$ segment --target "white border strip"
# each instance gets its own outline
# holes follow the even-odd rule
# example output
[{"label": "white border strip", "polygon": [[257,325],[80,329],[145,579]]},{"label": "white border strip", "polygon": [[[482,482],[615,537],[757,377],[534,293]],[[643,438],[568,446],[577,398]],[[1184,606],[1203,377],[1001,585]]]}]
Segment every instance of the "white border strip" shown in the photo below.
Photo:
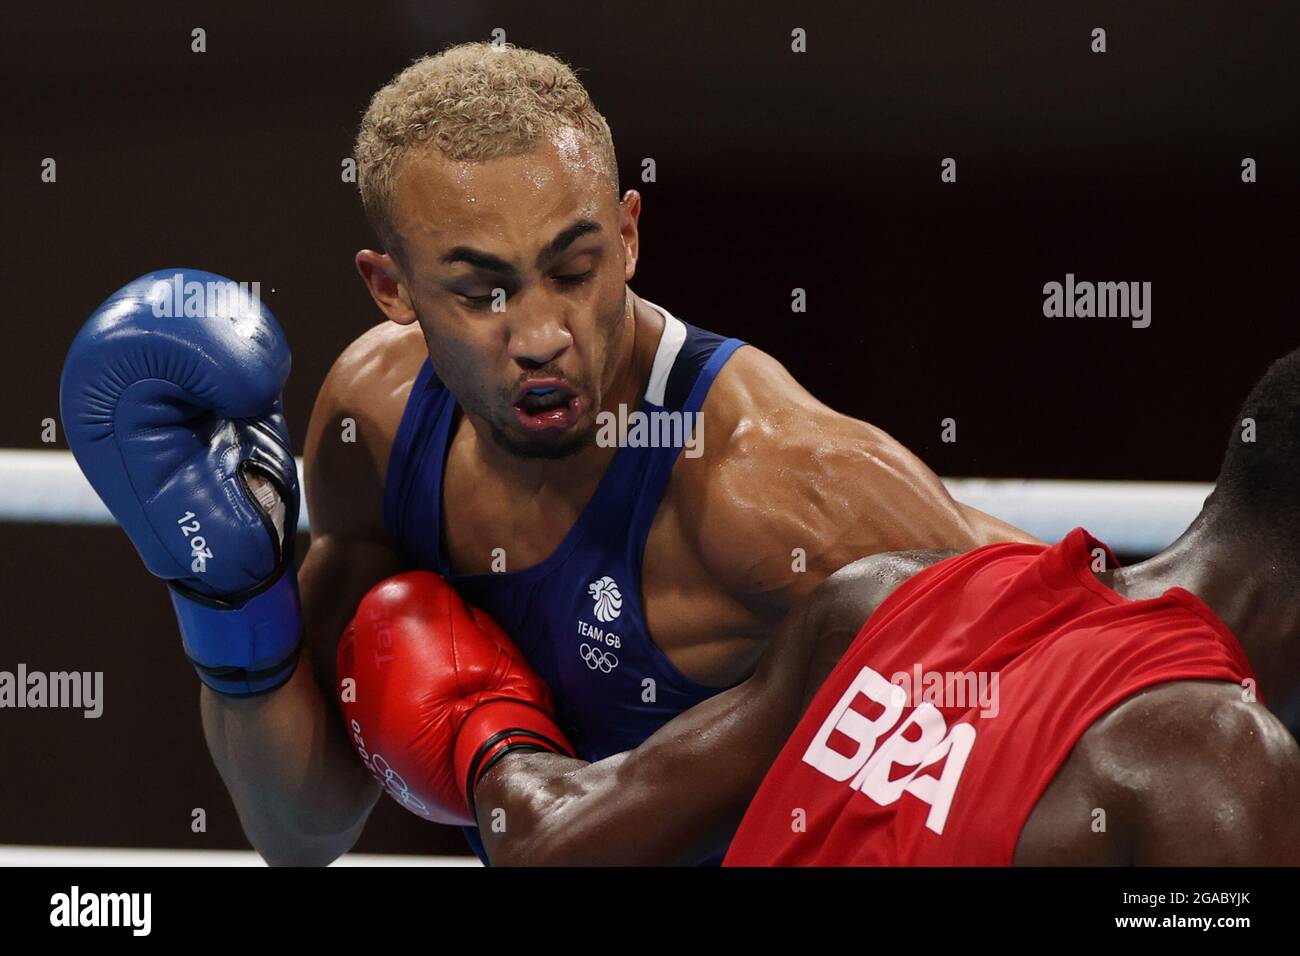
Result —
[{"label": "white border strip", "polygon": [[665,322],[647,383],[645,395],[645,400],[659,407],[663,407],[667,382],[678,355],[687,337],[686,326],[663,308],[643,299],[647,304],[661,313]]}]

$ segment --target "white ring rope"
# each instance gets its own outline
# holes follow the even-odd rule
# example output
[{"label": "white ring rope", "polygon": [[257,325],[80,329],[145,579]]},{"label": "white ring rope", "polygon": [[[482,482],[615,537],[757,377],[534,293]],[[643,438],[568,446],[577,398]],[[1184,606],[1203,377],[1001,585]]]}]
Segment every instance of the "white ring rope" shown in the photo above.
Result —
[{"label": "white ring rope", "polygon": [[[1116,551],[1134,555],[1154,554],[1172,542],[1194,518],[1213,486],[1208,483],[945,478],[945,483],[956,499],[1002,519],[1046,541],[1057,541],[1075,526],[1083,526]],[[0,522],[104,525],[114,521],[82,474],[69,451],[0,449]],[[305,501],[300,513],[299,530],[308,530]],[[297,463],[302,481],[302,462]]]},{"label": "white ring rope", "polygon": [[[216,850],[198,850],[18,845],[0,845],[0,867],[266,867],[265,861],[254,851]],[[347,853],[329,865],[337,867],[377,867],[482,866],[474,856],[429,856],[415,855]]]},{"label": "white ring rope", "polygon": [[1213,483],[1010,479],[943,479],[951,494],[958,500],[1004,520],[1045,541],[1057,542],[1075,527],[1082,526],[1116,552],[1132,555],[1152,555],[1162,550],[1179,537],[1199,512],[1213,488]]}]

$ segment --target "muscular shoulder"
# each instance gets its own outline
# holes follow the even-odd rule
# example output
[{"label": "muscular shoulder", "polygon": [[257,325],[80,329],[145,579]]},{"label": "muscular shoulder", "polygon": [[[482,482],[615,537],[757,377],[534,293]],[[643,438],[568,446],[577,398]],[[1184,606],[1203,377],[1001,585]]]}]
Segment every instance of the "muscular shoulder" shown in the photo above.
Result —
[{"label": "muscular shoulder", "polygon": [[414,379],[427,355],[418,325],[401,326],[386,321],[367,330],[346,347],[336,360],[323,382],[318,398],[317,410],[346,409],[357,412],[376,424],[383,423],[395,428],[392,418],[399,417]]},{"label": "muscular shoulder", "polygon": [[673,478],[702,561],[738,597],[784,609],[810,592],[827,575],[862,556],[879,552],[927,548],[968,548],[973,542],[961,511],[932,472],[885,431],[829,409],[805,389],[774,358],[751,346],[738,350],[721,370],[702,407],[704,450],[699,460],[680,459]]},{"label": "muscular shoulder", "polygon": [[340,355],[325,378],[317,398],[307,435],[304,468],[309,509],[314,533],[332,531],[378,532],[382,526],[382,492],[388,458],[412,384],[427,353],[418,326],[404,327],[385,322],[360,335]]},{"label": "muscular shoulder", "polygon": [[872,438],[878,441],[893,441],[879,429],[839,414],[820,402],[772,356],[753,346],[745,346],[735,352],[722,368],[710,388],[702,407],[706,440],[705,455],[715,467],[722,464],[737,466],[745,463],[747,454],[757,451],[792,450],[822,450],[822,439],[829,433],[853,432],[860,438]]},{"label": "muscular shoulder", "polygon": [[1300,751],[1294,738],[1271,712],[1234,684],[1207,681],[1181,681],[1163,684],[1134,696],[1108,713],[1083,736],[1071,760],[1081,759],[1103,799],[1112,799],[1125,819],[1124,828],[1134,863],[1186,865],[1300,864],[1300,824],[1293,809],[1300,804]]}]

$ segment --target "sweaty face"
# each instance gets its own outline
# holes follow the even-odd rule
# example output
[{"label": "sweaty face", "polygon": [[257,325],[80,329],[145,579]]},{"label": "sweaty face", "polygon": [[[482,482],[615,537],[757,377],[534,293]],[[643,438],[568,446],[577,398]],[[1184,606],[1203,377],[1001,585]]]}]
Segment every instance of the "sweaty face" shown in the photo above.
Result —
[{"label": "sweaty face", "polygon": [[564,457],[592,441],[603,396],[610,387],[624,346],[626,293],[620,204],[603,166],[578,136],[563,130],[532,153],[472,162],[454,162],[433,151],[411,157],[401,168],[396,186],[394,217],[407,284],[437,373],[469,414],[488,427],[496,443],[517,456]]}]

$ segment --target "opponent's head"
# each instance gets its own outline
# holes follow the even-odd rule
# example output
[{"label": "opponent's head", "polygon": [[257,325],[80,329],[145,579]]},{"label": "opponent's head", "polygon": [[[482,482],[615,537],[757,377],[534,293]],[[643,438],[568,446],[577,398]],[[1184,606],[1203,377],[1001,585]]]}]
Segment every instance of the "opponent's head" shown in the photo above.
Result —
[{"label": "opponent's head", "polygon": [[1288,572],[1300,573],[1300,348],[1273,362],[1257,382],[1236,414],[1214,491],[1197,521],[1203,525],[1211,522],[1218,532],[1230,535],[1260,552],[1261,558],[1284,563]]},{"label": "opponent's head", "polygon": [[468,413],[488,426],[499,445],[519,455],[559,457],[584,446],[595,432],[595,416],[626,355],[630,322],[625,285],[636,269],[639,196],[632,190],[621,200],[610,128],[571,69],[552,56],[508,46],[471,42],[415,62],[374,95],[358,133],[356,151],[359,186],[366,211],[386,252],[360,251],[356,264],[377,303],[389,318],[402,324],[419,321],[436,371]]}]

